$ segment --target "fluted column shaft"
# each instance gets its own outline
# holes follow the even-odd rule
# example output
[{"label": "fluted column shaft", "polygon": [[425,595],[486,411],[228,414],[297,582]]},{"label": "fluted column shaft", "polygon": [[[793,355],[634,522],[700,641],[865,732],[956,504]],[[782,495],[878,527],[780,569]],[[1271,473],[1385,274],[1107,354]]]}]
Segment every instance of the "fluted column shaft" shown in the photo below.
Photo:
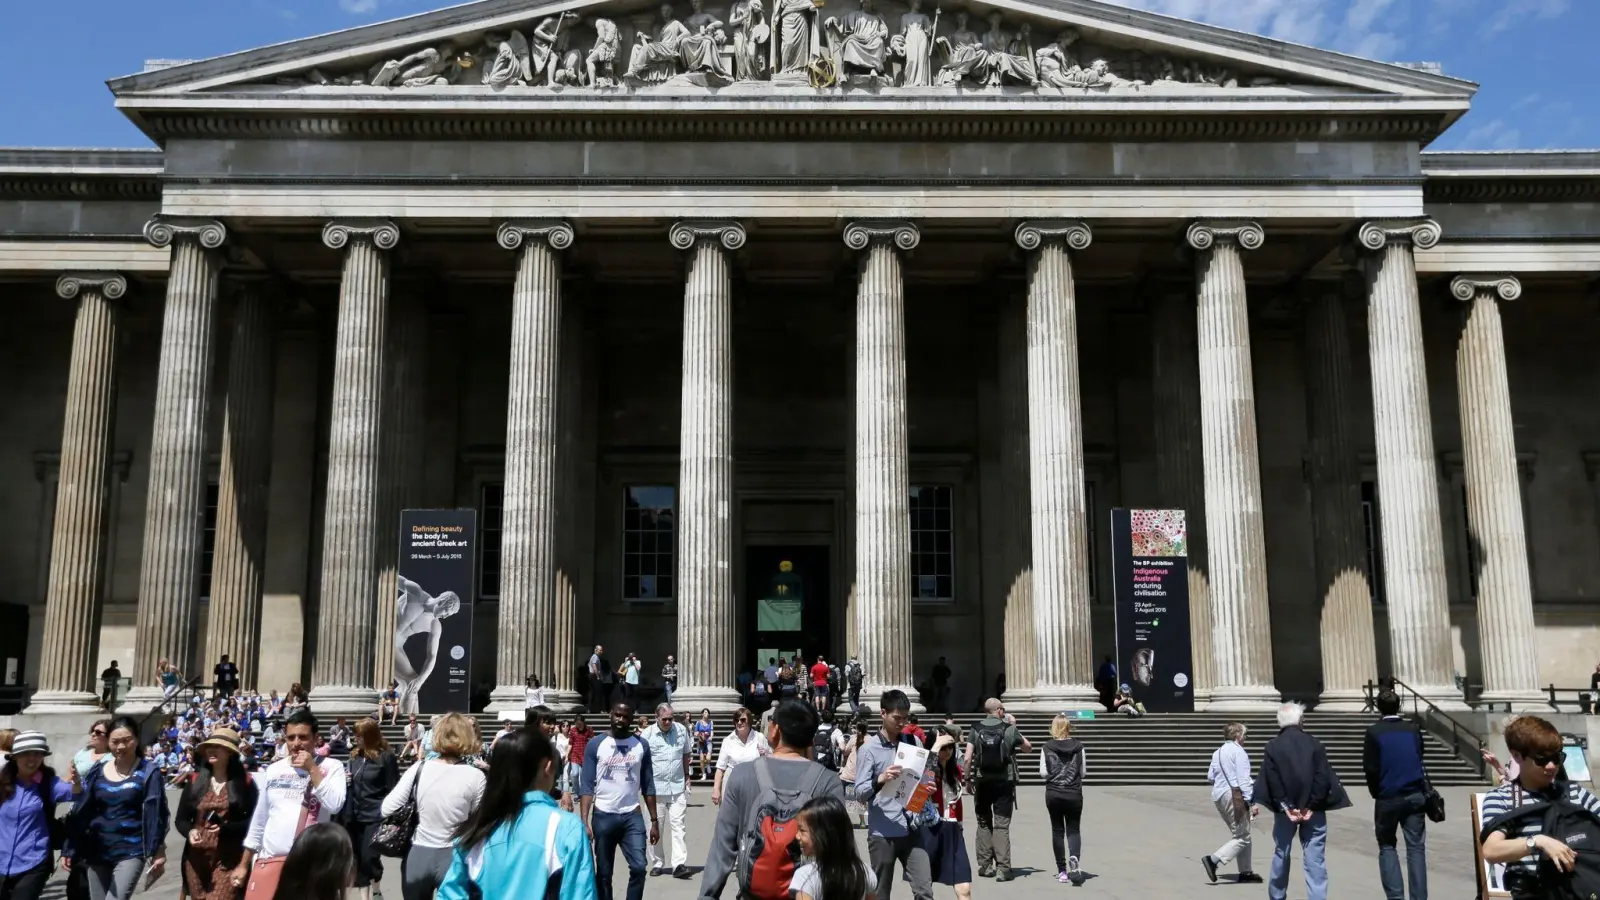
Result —
[{"label": "fluted column shaft", "polygon": [[214,251],[226,238],[220,223],[157,219],[146,226],[145,235],[155,245],[172,247],[158,369],[137,610],[132,690],[126,700],[127,707],[145,710],[162,696],[157,674],[157,662],[168,659],[187,676],[200,674],[193,652],[203,540],[206,491],[206,442],[220,262]]},{"label": "fluted column shaft", "polygon": [[227,655],[238,668],[242,688],[255,689],[259,671],[260,631],[272,430],[276,299],[265,286],[245,286],[238,291],[228,361],[219,493],[206,652],[202,664]]},{"label": "fluted column shaft", "polygon": [[100,600],[105,577],[105,540],[110,497],[110,469],[115,420],[119,318],[117,301],[127,291],[124,277],[109,273],[62,276],[56,290],[63,299],[78,298],[63,428],[45,612],[44,645],[48,651],[41,656],[38,690],[31,699],[28,712],[91,711],[99,704],[94,669]]},{"label": "fluted column shaft", "polygon": [[564,293],[559,353],[562,361],[557,418],[559,436],[556,479],[556,514],[557,518],[555,607],[552,631],[552,669],[550,681],[545,684],[549,704],[557,709],[584,702],[576,690],[577,596],[582,577],[583,543],[581,538],[582,506],[593,507],[592,496],[582,489],[580,464],[580,432],[584,415],[584,393],[588,379],[584,298]]},{"label": "fluted column shaft", "polygon": [[1365,706],[1364,686],[1378,676],[1372,609],[1372,596],[1366,562],[1359,465],[1353,442],[1351,351],[1343,297],[1335,287],[1317,292],[1306,306],[1305,339],[1311,430],[1310,477],[1320,615],[1323,684],[1318,709],[1361,711]]},{"label": "fluted column shaft", "polygon": [[393,639],[398,606],[399,521],[402,510],[413,506],[420,493],[427,436],[425,426],[426,375],[428,352],[428,322],[426,305],[414,290],[396,292],[389,317],[386,357],[385,408],[386,424],[381,439],[379,530],[376,547],[378,575],[373,684],[382,688],[395,678],[395,645]]},{"label": "fluted column shaft", "polygon": [[497,683],[490,707],[495,710],[522,709],[525,678],[532,673],[544,682],[550,680],[555,581],[555,474],[558,439],[556,415],[559,398],[562,249],[572,245],[573,231],[566,223],[509,223],[500,230],[501,246],[520,250],[514,287],[503,506],[497,668]]},{"label": "fluted column shaft", "polygon": [[1003,621],[1004,643],[1005,701],[1020,709],[1032,696],[1037,671],[1032,600],[1032,552],[1030,470],[1028,317],[1026,297],[1010,296],[1001,301],[998,325],[998,378],[1000,419],[1001,541],[1001,561],[1006,587]]},{"label": "fluted column shaft", "polygon": [[1095,706],[1088,559],[1075,288],[1070,253],[1088,248],[1092,234],[1082,223],[1024,223],[1017,229],[1016,240],[1030,254],[1027,315],[1031,544],[1033,551],[1033,628],[1035,644],[1035,685],[1028,705],[1055,710],[1075,706],[1090,708]]},{"label": "fluted column shaft", "polygon": [[732,580],[732,409],[731,282],[728,253],[744,245],[745,231],[736,223],[677,223],[669,234],[674,247],[688,252],[683,321],[682,392],[680,430],[678,604],[678,691],[685,706],[735,706],[738,700],[734,685],[738,639]]},{"label": "fluted column shaft", "polygon": [[1215,681],[1208,710],[1230,710],[1272,707],[1281,699],[1273,685],[1272,653],[1248,308],[1241,251],[1260,247],[1265,235],[1255,223],[1196,223],[1188,230],[1189,245],[1196,250],[1197,289],[1197,331],[1207,537],[1209,557]]},{"label": "fluted column shaft", "polygon": [[377,615],[377,542],[386,537],[378,516],[389,309],[389,250],[398,244],[398,230],[389,223],[351,224],[334,222],[324,228],[324,241],[331,249],[344,250],[332,391],[320,598],[311,700],[315,711],[329,715],[369,714],[377,698],[372,682]]},{"label": "fluted column shaft", "polygon": [[1531,585],[1504,341],[1498,302],[1516,300],[1521,294],[1520,280],[1509,276],[1461,276],[1451,282],[1453,296],[1470,304],[1458,344],[1457,363],[1470,539],[1478,550],[1477,597],[1485,701],[1508,701],[1533,710],[1545,701],[1539,686]]},{"label": "fluted column shaft", "polygon": [[854,428],[856,639],[866,678],[862,696],[876,698],[884,690],[897,687],[918,703],[913,676],[913,627],[910,579],[904,299],[900,254],[915,248],[921,236],[911,224],[852,223],[845,230],[845,244],[860,253],[856,310],[855,424]]},{"label": "fluted column shaft", "polygon": [[1390,628],[1393,675],[1436,703],[1460,703],[1460,691],[1453,686],[1451,639],[1435,451],[1431,424],[1413,245],[1426,248],[1438,242],[1439,227],[1430,221],[1387,224],[1369,223],[1360,230],[1359,241],[1372,255],[1367,259],[1368,325],[1384,578]]},{"label": "fluted column shaft", "polygon": [[1215,679],[1209,569],[1206,536],[1205,497],[1196,307],[1192,291],[1158,293],[1152,304],[1152,359],[1157,489],[1163,503],[1185,510],[1188,545],[1187,565],[1194,695],[1197,709],[1208,704]]}]

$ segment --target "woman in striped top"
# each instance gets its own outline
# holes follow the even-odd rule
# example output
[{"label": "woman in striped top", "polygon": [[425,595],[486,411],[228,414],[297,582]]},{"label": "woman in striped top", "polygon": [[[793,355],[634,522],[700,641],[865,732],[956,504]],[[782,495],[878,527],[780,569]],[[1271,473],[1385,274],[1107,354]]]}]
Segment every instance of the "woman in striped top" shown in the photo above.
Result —
[{"label": "woman in striped top", "polygon": [[[1548,801],[1563,795],[1570,801],[1600,816],[1600,802],[1592,793],[1566,778],[1562,772],[1563,740],[1558,730],[1549,722],[1536,716],[1527,715],[1517,718],[1506,727],[1504,735],[1511,757],[1519,767],[1517,778],[1490,791],[1485,797],[1481,812],[1484,823],[1489,822],[1521,806]],[[1523,897],[1513,885],[1519,875],[1531,885],[1537,876],[1540,858],[1548,858],[1563,871],[1571,871],[1575,858],[1574,850],[1555,838],[1541,833],[1542,816],[1531,814],[1525,818],[1510,822],[1490,833],[1482,845],[1483,858],[1489,863],[1507,863],[1507,881],[1514,897]]]}]

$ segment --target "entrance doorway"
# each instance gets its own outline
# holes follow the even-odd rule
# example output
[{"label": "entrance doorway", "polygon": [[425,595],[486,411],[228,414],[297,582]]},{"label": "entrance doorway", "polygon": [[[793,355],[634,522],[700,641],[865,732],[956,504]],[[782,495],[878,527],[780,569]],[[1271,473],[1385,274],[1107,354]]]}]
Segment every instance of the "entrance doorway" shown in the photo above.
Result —
[{"label": "entrance doorway", "polygon": [[832,660],[829,547],[816,545],[790,546],[748,546],[745,552],[745,659],[758,674],[767,664],[768,657],[793,657],[796,653],[812,661],[819,653]]}]

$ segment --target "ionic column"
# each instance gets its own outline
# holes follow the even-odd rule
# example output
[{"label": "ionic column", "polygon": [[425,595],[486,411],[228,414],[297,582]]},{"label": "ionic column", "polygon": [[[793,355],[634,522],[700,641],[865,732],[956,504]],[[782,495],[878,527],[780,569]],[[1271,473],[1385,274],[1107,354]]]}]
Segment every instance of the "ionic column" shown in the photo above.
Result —
[{"label": "ionic column", "polygon": [[677,222],[668,233],[673,247],[688,252],[684,310],[679,490],[678,631],[679,695],[685,707],[730,708],[739,705],[735,683],[738,636],[732,577],[732,537],[731,526],[733,445],[732,414],[731,282],[728,255],[744,245],[747,233],[738,222]]},{"label": "ionic column", "polygon": [[237,288],[224,403],[223,442],[211,593],[204,664],[227,654],[239,669],[241,687],[255,689],[259,672],[260,628],[271,452],[275,350],[274,346],[277,297],[269,286],[251,284]]},{"label": "ionic column", "polygon": [[424,452],[429,440],[425,428],[429,320],[426,305],[415,290],[397,290],[391,302],[386,353],[385,426],[380,441],[379,533],[376,545],[378,575],[373,684],[383,688],[396,678],[394,632],[398,607],[399,521],[402,510],[414,506],[423,482]]},{"label": "ionic column", "polygon": [[1097,696],[1091,682],[1095,667],[1091,646],[1091,617],[1087,544],[1075,289],[1069,251],[1083,251],[1091,242],[1090,228],[1081,222],[1023,222],[1014,233],[1017,243],[1028,255],[1027,343],[1031,546],[1033,555],[1032,603],[1035,650],[1035,682],[1028,706],[1040,709],[1093,708]]},{"label": "ionic column", "polygon": [[1477,546],[1478,615],[1485,702],[1512,702],[1518,708],[1535,709],[1547,702],[1539,687],[1529,567],[1504,344],[1498,301],[1511,302],[1521,296],[1521,282],[1513,276],[1471,276],[1454,277],[1450,285],[1453,297],[1470,304],[1458,345],[1457,362],[1470,540]]},{"label": "ionic column", "polygon": [[220,259],[216,253],[227,237],[221,222],[157,217],[145,225],[144,236],[154,246],[171,248],[158,370],[137,609],[133,688],[124,702],[128,708],[146,712],[163,697],[156,671],[158,660],[169,659],[187,676],[201,674],[192,653],[203,545],[206,480],[206,442]]},{"label": "ionic column", "polygon": [[99,700],[94,669],[101,593],[105,579],[107,526],[116,399],[119,314],[116,303],[127,292],[126,278],[116,273],[63,274],[55,287],[61,299],[78,300],[69,375],[52,533],[44,627],[44,648],[39,667],[39,686],[28,707],[28,712],[94,712]]},{"label": "ionic column", "polygon": [[846,247],[860,252],[856,314],[855,423],[854,427],[856,639],[867,680],[861,694],[874,700],[887,688],[905,690],[915,707],[919,702],[913,679],[913,631],[910,574],[908,443],[907,439],[904,298],[900,254],[913,250],[920,242],[920,231],[910,222],[852,222],[843,230]]},{"label": "ionic column", "polygon": [[1335,285],[1317,289],[1306,306],[1305,338],[1310,428],[1310,483],[1313,514],[1317,584],[1319,592],[1323,686],[1317,709],[1360,712],[1366,706],[1364,685],[1378,677],[1371,594],[1366,562],[1359,465],[1353,442],[1351,351],[1342,291]]},{"label": "ionic column", "polygon": [[589,374],[585,298],[570,290],[564,291],[559,354],[562,363],[557,414],[558,443],[555,499],[557,523],[555,608],[551,630],[552,662],[551,679],[544,684],[548,705],[559,710],[583,704],[584,698],[576,690],[575,665],[576,661],[578,600],[584,557],[583,523],[593,506],[592,493],[583,489],[582,467],[583,447],[582,433],[588,390],[593,377]]},{"label": "ionic column", "polygon": [[998,322],[998,390],[999,394],[1001,511],[999,526],[1001,538],[1000,561],[1006,582],[1003,617],[1005,690],[1003,698],[1009,706],[1023,710],[1031,699],[1036,678],[1036,650],[1032,598],[1032,553],[1030,467],[1028,319],[1026,297],[1007,296],[1000,303]]},{"label": "ionic column", "polygon": [[1437,704],[1455,706],[1461,704],[1461,692],[1453,685],[1451,635],[1436,462],[1428,400],[1426,372],[1413,246],[1425,249],[1436,244],[1442,232],[1433,220],[1368,222],[1358,230],[1358,241],[1367,252],[1365,275],[1368,293],[1368,326],[1384,579],[1390,626],[1393,675]]},{"label": "ionic column", "polygon": [[1195,222],[1187,229],[1187,244],[1196,251],[1198,356],[1207,535],[1215,679],[1207,709],[1217,711],[1274,708],[1281,698],[1273,685],[1272,653],[1248,309],[1241,251],[1260,248],[1265,236],[1260,226],[1252,222]]},{"label": "ionic column", "polygon": [[520,251],[514,288],[502,527],[501,588],[498,614],[497,685],[492,696],[491,711],[523,709],[525,677],[535,673],[543,682],[551,681],[555,578],[555,473],[558,439],[556,415],[559,398],[561,297],[561,251],[571,246],[576,233],[562,220],[503,223],[496,236],[503,249]]},{"label": "ionic column", "polygon": [[1153,394],[1155,410],[1154,429],[1157,450],[1156,479],[1161,502],[1185,510],[1188,541],[1187,558],[1193,686],[1196,709],[1203,709],[1208,704],[1215,679],[1209,569],[1206,539],[1205,490],[1202,438],[1196,306],[1192,291],[1167,291],[1156,294],[1151,307]]},{"label": "ionic column", "polygon": [[327,715],[365,715],[375,707],[376,695],[372,682],[376,641],[394,638],[377,634],[377,542],[389,537],[378,516],[388,327],[390,250],[398,245],[400,232],[391,222],[332,222],[324,227],[323,242],[331,249],[344,251],[332,389],[321,584],[311,700],[316,713]]}]

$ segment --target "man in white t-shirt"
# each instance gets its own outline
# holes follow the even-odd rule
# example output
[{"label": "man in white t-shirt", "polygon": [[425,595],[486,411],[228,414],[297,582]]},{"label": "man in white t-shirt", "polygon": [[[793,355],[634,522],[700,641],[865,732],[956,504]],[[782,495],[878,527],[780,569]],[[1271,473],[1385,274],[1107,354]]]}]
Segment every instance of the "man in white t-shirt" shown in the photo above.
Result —
[{"label": "man in white t-shirt", "polygon": [[342,810],[346,796],[346,782],[340,762],[315,756],[318,741],[317,722],[308,709],[300,708],[286,719],[280,749],[285,755],[256,776],[260,794],[244,840],[244,852],[240,863],[231,876],[235,888],[247,886],[245,896],[251,900],[271,900],[260,890],[254,890],[253,872],[281,865],[281,859],[287,856],[300,832],[311,824],[329,821]]},{"label": "man in white t-shirt", "polygon": [[612,879],[616,851],[620,845],[629,871],[627,900],[642,900],[646,875],[646,830],[639,811],[642,802],[649,814],[648,843],[655,844],[659,839],[654,770],[649,745],[633,733],[634,709],[630,702],[621,699],[612,705],[610,716],[611,731],[590,740],[585,751],[580,790],[582,815],[595,848],[597,900],[613,900]]}]

